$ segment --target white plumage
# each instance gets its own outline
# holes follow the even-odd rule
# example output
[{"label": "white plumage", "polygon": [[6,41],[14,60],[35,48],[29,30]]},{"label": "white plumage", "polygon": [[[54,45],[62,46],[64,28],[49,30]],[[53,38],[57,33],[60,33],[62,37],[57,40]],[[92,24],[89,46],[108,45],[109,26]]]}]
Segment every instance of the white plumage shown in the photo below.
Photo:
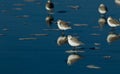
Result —
[{"label": "white plumage", "polygon": [[77,38],[70,35],[68,35],[67,39],[68,37],[68,41],[69,45],[73,46],[74,47],[75,47],[85,44],[83,43],[77,39]]},{"label": "white plumage", "polygon": [[58,20],[57,23],[59,29],[62,30],[66,30],[71,29],[71,26],[68,25],[70,24],[66,22],[61,20]]},{"label": "white plumage", "polygon": [[107,7],[103,4],[100,4],[99,8],[98,9],[99,13],[102,14],[106,14],[108,10],[107,11]]},{"label": "white plumage", "polygon": [[115,27],[120,26],[120,22],[119,21],[115,19],[110,16],[110,17],[107,18],[107,22],[110,27]]}]

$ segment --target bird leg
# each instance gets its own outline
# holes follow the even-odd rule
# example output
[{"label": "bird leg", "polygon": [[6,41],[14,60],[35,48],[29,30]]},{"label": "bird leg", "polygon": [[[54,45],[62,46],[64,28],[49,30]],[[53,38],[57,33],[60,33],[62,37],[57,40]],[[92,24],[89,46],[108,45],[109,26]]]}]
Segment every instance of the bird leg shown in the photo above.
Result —
[{"label": "bird leg", "polygon": [[114,32],[115,31],[115,27],[113,27],[109,29],[111,30],[109,31]]},{"label": "bird leg", "polygon": [[77,47],[73,47],[73,50],[77,50]]},{"label": "bird leg", "polygon": [[63,37],[65,34],[63,29],[62,34]]}]

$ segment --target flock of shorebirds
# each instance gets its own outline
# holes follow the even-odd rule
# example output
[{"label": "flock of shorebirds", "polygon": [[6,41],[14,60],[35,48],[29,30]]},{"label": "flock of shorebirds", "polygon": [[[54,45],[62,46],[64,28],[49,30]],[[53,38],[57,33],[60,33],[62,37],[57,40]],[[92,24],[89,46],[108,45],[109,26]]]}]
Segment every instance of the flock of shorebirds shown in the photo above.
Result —
[{"label": "flock of shorebirds", "polygon": [[[107,19],[107,20],[106,22],[106,19],[100,19],[98,22],[102,25],[104,25],[107,21],[108,24],[113,30],[114,28],[120,26],[120,21],[116,19],[111,16],[110,15]],[[60,31],[61,29],[63,31],[62,35],[64,36],[64,31],[67,30],[72,29],[72,28],[69,23],[64,21],[60,19],[57,21],[57,25]],[[72,47],[76,47],[84,44],[84,43],[80,41],[76,38],[70,35],[68,35],[67,38],[69,45],[74,46]],[[105,17],[105,15],[108,11],[107,6],[103,4],[100,4],[98,8],[98,11],[101,15],[101,17]],[[48,0],[46,4],[46,11],[47,9],[50,13],[51,12],[54,10],[54,3],[50,0]],[[119,0],[115,0],[116,3],[120,2]],[[49,19],[50,21],[52,20],[50,19]],[[65,39],[65,38],[66,37],[62,38]]]},{"label": "flock of shorebirds", "polygon": [[[85,44],[85,43],[81,41],[81,40],[76,37],[72,35],[68,35],[66,36],[64,32],[67,30],[71,30],[72,28],[72,27],[69,22],[67,22],[61,19],[58,19],[55,23],[53,17],[49,15],[50,16],[46,18],[47,23],[49,24],[53,23],[57,24],[58,28],[58,29],[62,31],[62,36],[61,36],[57,39],[57,43],[58,45],[62,45],[66,43],[67,43],[72,47],[74,48],[71,50],[65,51],[68,53],[72,53],[68,56],[67,63],[69,65],[71,65],[76,62],[80,59],[83,57],[81,56],[76,53],[81,52],[85,52],[81,50],[78,49],[83,49],[79,47]],[[100,4],[98,8],[98,12],[99,12],[102,18],[98,21],[101,26],[102,24],[102,26],[107,23],[111,28],[111,30],[113,30],[117,27],[120,26],[120,21],[111,16],[107,17],[107,19],[104,19],[104,18],[106,14],[107,12],[108,14],[108,9],[106,5],[104,4]],[[48,14],[52,14],[54,11],[54,2],[53,2],[50,0],[48,0],[46,3],[45,7],[48,13]],[[110,34],[109,34],[107,38],[107,42],[110,43],[113,41],[118,40],[116,39],[120,39],[120,35],[118,34],[112,33]],[[19,40],[36,40],[36,38],[19,38]],[[90,68],[94,68],[98,69],[101,68],[94,65],[89,65],[86,67]],[[79,7],[78,5],[74,6],[68,6],[76,10],[80,8]],[[38,36],[47,36],[47,34],[33,34],[31,35]],[[118,5],[120,5],[120,0],[115,0],[115,3]],[[17,16],[19,18],[26,18],[30,16],[25,15],[21,17]],[[110,56],[104,56],[104,58],[108,59],[112,57]],[[25,0],[27,1],[31,1],[31,2],[35,0]],[[21,8],[17,8],[16,10],[21,10]],[[63,13],[66,11],[60,11],[59,12]],[[9,30],[5,28],[6,29],[2,29],[5,31]],[[6,12],[4,9],[2,12]],[[99,45],[98,46],[100,45],[96,43],[95,45]],[[22,4],[18,5],[18,6],[22,6],[20,5]],[[2,34],[0,34],[0,35],[4,35]],[[90,48],[93,49],[95,48]],[[77,24],[76,25],[77,27]]]},{"label": "flock of shorebirds", "polygon": [[[69,23],[64,21],[60,19],[59,19],[56,24],[57,24],[57,25],[59,29],[60,30],[64,31],[62,33],[62,36],[59,37],[57,41],[58,46],[59,45],[63,45],[63,44],[68,42],[69,45],[75,48],[74,49],[74,50],[78,48],[75,47],[77,47],[84,44],[84,43],[80,41],[75,37],[71,35],[68,35],[67,38],[64,34],[65,29],[66,30],[72,29],[72,28],[69,24]],[[78,55],[74,53],[79,52],[77,51],[69,50],[71,51],[67,51],[65,52],[71,53],[71,52],[75,54],[73,54],[72,54],[68,57],[67,64],[70,65],[72,64],[81,58],[79,55]],[[45,7],[48,12],[49,13],[53,12],[54,6],[54,5],[51,0],[48,0]],[[53,18],[52,20],[50,19],[48,20],[53,21]]]},{"label": "flock of shorebirds", "polygon": [[[103,25],[101,27],[105,24],[107,23],[111,28],[111,32],[110,33],[107,37],[107,39],[106,39],[108,43],[110,43],[119,39],[120,39],[120,34],[118,34],[114,32],[116,27],[119,27],[120,25],[120,20],[118,20],[114,18],[111,16],[108,17],[107,20],[104,18],[106,13],[109,11],[108,10],[107,6],[103,5],[105,4],[100,4],[99,8],[98,9],[99,13],[103,15],[101,16],[102,18],[98,21],[100,25]],[[115,3],[118,5],[120,5],[120,0],[115,0]],[[107,21],[107,22],[106,23],[106,21]]]},{"label": "flock of shorebirds", "polygon": [[[84,45],[84,43],[77,38],[71,35],[69,35],[65,36],[64,34],[65,30],[68,30],[73,28],[69,25],[71,24],[63,20],[59,19],[56,24],[57,24],[58,28],[63,31],[62,34],[62,36],[58,38],[57,43],[59,45],[61,45],[67,42],[70,46],[74,47],[73,50],[67,51],[65,52],[69,53],[73,53],[68,57],[67,64],[69,65],[73,64],[75,62],[80,59],[81,59],[81,56],[80,56],[75,53],[79,52],[83,52],[81,51],[79,51],[77,47],[82,46],[80,45]],[[98,8],[98,12],[99,12],[102,18],[103,19],[101,19],[98,21],[100,25],[103,25],[107,23],[111,28],[111,30],[115,30],[113,29],[117,27],[120,26],[120,21],[116,19],[111,16],[107,17],[107,19],[104,19],[106,13],[108,13],[108,9],[106,5],[104,4],[100,4]],[[48,0],[45,7],[48,12],[49,13],[51,14],[54,10],[54,3],[50,0]],[[120,38],[120,35],[119,35],[112,33],[107,37],[107,42],[110,43],[113,41],[114,41]],[[86,66],[90,68],[95,68],[99,69],[101,67],[97,67],[93,65],[89,65],[91,66]],[[115,3],[119,5],[120,5],[120,0],[115,0]],[[109,58],[112,56],[105,56],[105,58]],[[76,9],[76,6],[74,7],[75,6],[71,6]],[[48,20],[53,21],[53,18],[52,20],[50,19]],[[78,6],[77,7],[78,9]]]},{"label": "flock of shorebirds", "polygon": [[[64,21],[60,19],[59,19],[56,24],[57,24],[57,25],[60,31],[61,29],[63,31],[62,34],[62,38],[60,38],[64,41],[68,40],[69,45],[73,47],[77,47],[84,44],[84,43],[80,41],[75,37],[71,36],[73,35],[68,35],[66,40],[66,38],[64,35],[64,31],[66,30],[72,29],[72,28],[69,24],[69,23]],[[45,7],[48,12],[51,13],[53,10],[54,9],[54,5],[51,0],[48,0]],[[60,44],[59,41],[58,44]],[[63,40],[64,38],[65,40]]]}]

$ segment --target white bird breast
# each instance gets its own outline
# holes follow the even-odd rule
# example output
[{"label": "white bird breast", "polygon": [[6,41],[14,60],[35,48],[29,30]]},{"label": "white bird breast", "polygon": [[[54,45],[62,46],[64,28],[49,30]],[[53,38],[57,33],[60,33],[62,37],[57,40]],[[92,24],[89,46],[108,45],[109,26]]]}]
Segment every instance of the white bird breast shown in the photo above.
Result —
[{"label": "white bird breast", "polygon": [[72,46],[79,46],[80,44],[81,43],[77,43],[71,40],[68,40],[68,43]]},{"label": "white bird breast", "polygon": [[110,22],[111,21],[118,21],[110,17],[108,17],[107,22],[110,27],[115,27],[120,26],[120,24],[119,23],[115,24]]}]

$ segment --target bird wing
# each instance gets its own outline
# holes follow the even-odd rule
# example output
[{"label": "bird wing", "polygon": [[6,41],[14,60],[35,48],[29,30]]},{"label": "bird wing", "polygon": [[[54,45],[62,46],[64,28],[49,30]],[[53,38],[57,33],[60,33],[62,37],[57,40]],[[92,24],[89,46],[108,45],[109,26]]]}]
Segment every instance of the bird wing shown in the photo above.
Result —
[{"label": "bird wing", "polygon": [[70,27],[69,24],[69,23],[62,21],[61,20],[60,25],[63,27]]},{"label": "bird wing", "polygon": [[104,6],[101,6],[100,9],[102,10],[106,10],[108,9]]},{"label": "bird wing", "polygon": [[109,20],[110,23],[115,24],[120,24],[120,22],[119,21],[115,19],[113,19]]},{"label": "bird wing", "polygon": [[73,37],[72,36],[71,40],[77,43],[81,43],[80,42],[77,38]]},{"label": "bird wing", "polygon": [[53,3],[49,3],[45,5],[50,8],[54,8],[54,4]]}]

